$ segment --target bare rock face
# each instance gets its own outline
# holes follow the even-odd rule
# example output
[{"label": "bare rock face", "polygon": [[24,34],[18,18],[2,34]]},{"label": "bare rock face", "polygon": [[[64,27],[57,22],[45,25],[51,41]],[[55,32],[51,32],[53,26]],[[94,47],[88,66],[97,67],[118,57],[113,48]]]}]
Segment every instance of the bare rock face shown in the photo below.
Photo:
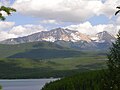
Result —
[{"label": "bare rock face", "polygon": [[109,48],[111,46],[112,42],[115,42],[116,38],[112,35],[110,34],[106,31],[101,32],[96,34],[97,35],[91,36],[89,36],[85,34],[83,34],[77,31],[73,30],[60,28],[55,28],[57,29],[53,29],[48,31],[44,31],[30,35],[23,37],[13,38],[5,40],[0,42],[0,44],[18,44],[22,43],[35,42],[43,41],[52,42],[57,44],[61,46],[69,47],[70,48],[85,49],[97,49],[95,48],[100,49]]},{"label": "bare rock face", "polygon": [[90,36],[89,38],[88,36],[77,31],[75,31],[67,29],[59,28],[54,29],[49,31],[44,31],[30,35],[28,36],[16,38],[8,39],[1,42],[0,43],[5,44],[17,44],[30,42],[41,41],[45,41],[54,42],[59,40],[68,41],[76,42],[81,40],[89,42],[91,42]]}]

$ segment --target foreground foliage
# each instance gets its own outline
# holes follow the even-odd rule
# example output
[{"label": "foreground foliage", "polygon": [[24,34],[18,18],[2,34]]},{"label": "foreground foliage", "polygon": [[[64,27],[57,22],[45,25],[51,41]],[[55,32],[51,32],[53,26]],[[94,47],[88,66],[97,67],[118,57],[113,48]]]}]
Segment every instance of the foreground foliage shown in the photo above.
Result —
[{"label": "foreground foliage", "polygon": [[103,83],[102,78],[104,77],[104,73],[103,75],[102,71],[93,71],[89,72],[85,72],[80,74],[75,75],[71,77],[64,78],[50,83],[45,85],[43,89],[41,90],[103,90],[101,86],[102,86],[102,81]]},{"label": "foreground foliage", "polygon": [[16,9],[9,7],[1,6],[0,8],[0,20],[4,21],[6,19],[4,15],[3,17],[3,14],[1,12],[2,11],[6,12],[7,15],[11,15],[12,12],[16,12]]},{"label": "foreground foliage", "polygon": [[2,90],[2,86],[0,84],[0,90]]},{"label": "foreground foliage", "polygon": [[108,64],[107,62],[108,68],[108,72],[106,72],[106,76],[104,80],[105,80],[104,87],[106,90],[120,90],[120,30],[118,34],[117,37],[118,35],[116,42],[114,43],[113,44],[111,48],[110,47],[110,51],[108,55]]}]

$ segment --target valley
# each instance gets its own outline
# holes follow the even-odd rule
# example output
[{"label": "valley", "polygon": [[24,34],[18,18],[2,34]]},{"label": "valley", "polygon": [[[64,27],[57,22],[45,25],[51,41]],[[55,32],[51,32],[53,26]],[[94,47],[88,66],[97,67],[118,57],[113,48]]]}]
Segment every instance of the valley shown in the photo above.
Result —
[{"label": "valley", "polygon": [[120,90],[120,24],[120,16],[119,18],[120,10],[120,0],[0,0],[0,62],[0,90]]},{"label": "valley", "polygon": [[53,77],[56,78],[70,76],[78,73],[87,71],[92,70],[98,70],[106,68],[106,55],[107,51],[103,49],[102,50],[98,49],[90,50],[83,49],[79,50],[79,49],[62,46],[52,42],[42,41],[38,41],[40,42],[32,42],[17,44],[0,44],[0,78],[3,79],[9,79],[36,78],[49,78]]},{"label": "valley", "polygon": [[106,61],[104,56],[101,56],[97,58],[95,57],[76,57],[66,58],[50,59],[43,60],[35,59],[0,59],[0,77],[3,79],[9,79],[32,78],[48,78],[53,77],[55,78],[69,76],[74,75],[76,73],[92,70],[97,70],[101,69],[106,68]]}]

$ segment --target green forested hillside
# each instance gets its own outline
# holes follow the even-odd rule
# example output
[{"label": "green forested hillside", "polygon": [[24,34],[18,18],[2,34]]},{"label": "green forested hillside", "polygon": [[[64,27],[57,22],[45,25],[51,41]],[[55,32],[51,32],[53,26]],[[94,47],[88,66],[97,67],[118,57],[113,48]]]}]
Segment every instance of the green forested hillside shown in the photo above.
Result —
[{"label": "green forested hillside", "polygon": [[13,45],[5,45],[1,44],[0,47],[0,58],[7,58],[5,57],[14,58],[52,58],[63,57],[67,57],[80,55],[80,52],[68,49],[69,48],[65,48],[56,44],[49,42],[30,42],[32,43],[28,43]]},{"label": "green forested hillside", "polygon": [[92,70],[101,69],[106,67],[105,62],[105,57],[103,56],[101,56],[97,58],[95,57],[78,57],[64,58],[48,59],[42,59],[44,60],[38,59],[0,59],[0,78],[45,78],[56,77],[54,78],[69,76],[74,75],[75,73],[87,71]]},{"label": "green forested hillside", "polygon": [[71,57],[80,56],[81,52],[80,51],[66,50],[51,49],[39,48],[41,49],[34,49],[30,50],[20,53],[18,53],[8,57],[9,58],[23,58],[38,59],[43,59],[58,58],[62,58]]},{"label": "green forested hillside", "polygon": [[54,43],[50,42],[32,42],[30,43],[19,44],[13,45],[6,45],[0,44],[0,58],[23,58],[38,59],[44,59],[57,58],[61,58],[76,57],[85,56],[83,57],[90,56],[98,56],[103,55],[101,56],[105,55],[106,51],[105,52],[101,51],[93,50],[95,51],[89,51],[85,50],[87,51],[79,50],[80,51],[72,49],[60,46]]},{"label": "green forested hillside", "polygon": [[64,78],[50,83],[45,85],[42,90],[103,90],[102,87],[102,78],[104,77],[104,73],[103,75],[102,71],[89,71],[91,72],[86,72],[82,73],[69,77]]},{"label": "green forested hillside", "polygon": [[15,45],[0,45],[0,78],[37,78],[62,77],[69,76],[79,72],[82,72],[90,70],[94,70],[104,68],[107,66],[105,64],[106,60],[105,53],[100,51],[79,51],[63,47],[60,46],[50,42],[36,42],[32,43],[28,43]]}]

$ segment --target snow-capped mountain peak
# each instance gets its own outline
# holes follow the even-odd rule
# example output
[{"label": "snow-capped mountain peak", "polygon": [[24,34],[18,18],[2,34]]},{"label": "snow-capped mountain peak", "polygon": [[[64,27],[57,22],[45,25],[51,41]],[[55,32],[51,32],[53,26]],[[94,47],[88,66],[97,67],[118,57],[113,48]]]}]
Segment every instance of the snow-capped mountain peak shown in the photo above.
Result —
[{"label": "snow-capped mountain peak", "polygon": [[110,34],[106,31],[102,31],[104,32],[100,32],[90,38],[94,41],[100,43],[108,42],[109,43],[113,42],[117,39],[112,35]]},{"label": "snow-capped mountain peak", "polygon": [[0,43],[7,44],[14,44],[25,43],[30,42],[41,41],[45,41],[54,42],[59,40],[68,41],[76,42],[79,41],[84,41],[91,42],[91,41],[90,37],[77,31],[67,29],[59,28],[55,28],[57,29],[53,29],[49,31],[44,31],[30,35],[23,37],[8,39],[3,41]]}]

